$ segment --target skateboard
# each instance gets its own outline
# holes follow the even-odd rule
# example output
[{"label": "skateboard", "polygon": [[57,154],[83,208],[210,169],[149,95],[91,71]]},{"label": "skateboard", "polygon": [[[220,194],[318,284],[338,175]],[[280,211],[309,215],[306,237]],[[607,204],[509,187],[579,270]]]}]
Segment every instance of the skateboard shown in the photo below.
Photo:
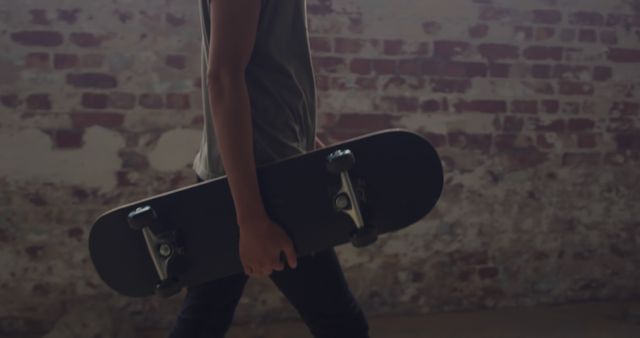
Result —
[{"label": "skateboard", "polygon": [[[346,243],[362,248],[376,241],[379,235],[407,227],[421,220],[435,207],[443,189],[443,171],[439,156],[430,143],[419,134],[399,129],[390,129],[362,136],[337,144],[256,167],[260,191],[268,215],[290,236],[299,257]],[[223,176],[118,207],[99,216],[91,228],[89,239],[90,256],[97,273],[108,286],[122,295],[133,297],[172,296],[184,288],[243,272],[238,246],[239,234],[233,201],[227,179]]]}]

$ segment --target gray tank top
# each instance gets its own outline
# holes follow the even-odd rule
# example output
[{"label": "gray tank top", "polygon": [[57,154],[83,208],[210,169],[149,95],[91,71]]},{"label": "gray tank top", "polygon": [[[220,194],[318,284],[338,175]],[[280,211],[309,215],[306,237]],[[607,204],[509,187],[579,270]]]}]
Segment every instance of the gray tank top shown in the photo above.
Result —
[{"label": "gray tank top", "polygon": [[[307,23],[306,0],[261,0],[262,5],[254,48],[245,75],[250,101],[252,117],[254,146],[256,166],[313,150],[316,131],[316,95],[313,69],[310,56]],[[200,4],[202,35],[202,77],[204,125],[200,148],[193,162],[193,168],[198,176],[205,180],[225,175],[214,132],[206,75],[210,36],[210,14],[209,0],[198,0]]]}]

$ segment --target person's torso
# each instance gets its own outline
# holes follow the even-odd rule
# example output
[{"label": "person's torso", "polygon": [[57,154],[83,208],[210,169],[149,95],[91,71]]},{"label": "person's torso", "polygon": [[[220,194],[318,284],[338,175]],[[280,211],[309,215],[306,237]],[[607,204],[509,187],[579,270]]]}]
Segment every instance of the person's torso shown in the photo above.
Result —
[{"label": "person's torso", "polygon": [[[245,75],[251,105],[255,156],[258,165],[296,155],[313,149],[316,129],[316,97],[314,77],[309,48],[306,9],[306,0],[262,0],[259,20],[254,47]],[[194,161],[194,168],[199,176],[206,179],[224,175],[213,127],[212,115],[210,109],[206,78],[210,33],[209,0],[199,0],[201,5],[202,34],[203,38],[202,55],[204,126],[202,142],[199,153]]]}]

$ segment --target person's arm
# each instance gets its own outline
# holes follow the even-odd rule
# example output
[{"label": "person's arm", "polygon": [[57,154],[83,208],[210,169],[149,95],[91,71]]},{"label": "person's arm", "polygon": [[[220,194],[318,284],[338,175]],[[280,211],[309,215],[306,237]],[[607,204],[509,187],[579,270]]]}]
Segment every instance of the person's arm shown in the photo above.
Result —
[{"label": "person's arm", "polygon": [[245,81],[245,70],[249,62],[255,42],[261,4],[261,0],[211,0],[211,36],[207,75],[210,103],[218,146],[233,198],[238,224],[240,228],[239,250],[240,258],[246,273],[252,276],[266,276],[274,270],[282,270],[284,266],[280,259],[280,253],[285,252],[289,266],[295,267],[297,263],[293,244],[282,228],[270,220],[263,204],[258,185],[253,145],[252,117],[247,85]]},{"label": "person's arm", "polygon": [[234,199],[239,226],[251,225],[267,217],[259,192],[254,156],[251,112],[247,87],[245,80],[245,69],[249,61],[255,40],[260,7],[260,0],[211,0],[211,41],[209,54],[208,87],[216,135],[222,160]]}]

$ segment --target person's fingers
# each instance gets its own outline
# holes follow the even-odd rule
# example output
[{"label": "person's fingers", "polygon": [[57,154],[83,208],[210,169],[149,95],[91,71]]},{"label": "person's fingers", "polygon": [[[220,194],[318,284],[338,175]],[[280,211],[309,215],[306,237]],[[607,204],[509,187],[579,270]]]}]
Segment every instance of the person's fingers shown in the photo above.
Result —
[{"label": "person's fingers", "polygon": [[288,265],[292,268],[296,268],[297,264],[297,256],[291,240],[288,240],[283,248],[284,251],[287,259]]},{"label": "person's fingers", "polygon": [[272,267],[274,269],[272,270],[281,271],[284,269],[284,261],[282,252],[279,252],[275,257],[274,262],[272,263]]}]

